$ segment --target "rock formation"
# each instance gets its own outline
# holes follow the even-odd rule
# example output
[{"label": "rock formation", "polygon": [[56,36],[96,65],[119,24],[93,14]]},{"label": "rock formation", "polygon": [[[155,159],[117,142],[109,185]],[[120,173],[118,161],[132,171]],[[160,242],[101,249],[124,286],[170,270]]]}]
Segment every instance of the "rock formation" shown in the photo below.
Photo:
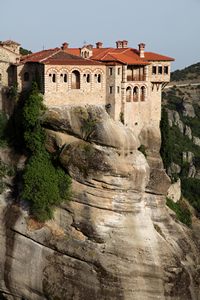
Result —
[{"label": "rock formation", "polygon": [[[193,231],[176,220],[174,213],[165,206],[165,198],[170,182],[165,172],[159,155],[160,141],[160,131],[155,128],[145,128],[137,138],[132,131],[121,124],[113,121],[103,108],[90,106],[82,108],[67,107],[62,109],[55,107],[46,112],[43,122],[48,135],[46,148],[52,152],[60,152],[60,162],[73,179],[71,200],[55,210],[55,219],[40,225],[28,216],[28,209],[24,203],[18,203],[9,198],[9,191],[1,196],[0,205],[0,299],[21,299],[40,300],[44,299],[59,300],[153,300],[157,299],[178,300],[200,300],[200,253],[199,242]],[[138,150],[141,144],[145,146],[146,151],[145,155]]]}]

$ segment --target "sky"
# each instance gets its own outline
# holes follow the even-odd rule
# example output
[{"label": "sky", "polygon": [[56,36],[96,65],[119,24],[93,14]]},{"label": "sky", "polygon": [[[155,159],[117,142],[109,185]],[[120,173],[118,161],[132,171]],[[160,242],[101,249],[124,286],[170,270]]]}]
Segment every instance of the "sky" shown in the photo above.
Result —
[{"label": "sky", "polygon": [[4,40],[11,39],[20,43],[23,48],[29,49],[34,52],[44,49],[59,47],[64,42],[68,42],[71,47],[81,47],[85,43],[90,44],[94,44],[98,41],[102,41],[105,47],[107,46],[115,47],[116,40],[128,40],[130,47],[137,48],[140,42],[146,43],[146,51],[150,51],[166,55],[175,58],[173,65],[173,70],[183,68],[194,63],[200,62],[200,0],[101,0],[58,0],[54,1],[50,0],[1,0],[0,9],[1,9],[0,28],[0,40]]}]

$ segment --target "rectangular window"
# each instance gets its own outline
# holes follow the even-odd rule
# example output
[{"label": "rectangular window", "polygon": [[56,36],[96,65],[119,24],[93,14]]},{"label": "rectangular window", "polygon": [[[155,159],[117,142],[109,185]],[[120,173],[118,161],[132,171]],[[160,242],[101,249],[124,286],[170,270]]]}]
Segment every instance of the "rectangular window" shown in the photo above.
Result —
[{"label": "rectangular window", "polygon": [[152,66],[152,75],[156,75],[157,71],[157,67],[156,66]]},{"label": "rectangular window", "polygon": [[110,94],[114,93],[113,92],[113,86],[110,86],[109,89]]},{"label": "rectangular window", "polygon": [[160,74],[161,76],[162,72],[162,66],[158,66],[158,74]]},{"label": "rectangular window", "polygon": [[121,87],[117,86],[117,93],[120,93],[120,88]]},{"label": "rectangular window", "polygon": [[109,75],[112,76],[113,72],[113,68],[111,66],[109,69]]},{"label": "rectangular window", "polygon": [[119,66],[118,71],[118,75],[120,75],[120,72],[121,70]]},{"label": "rectangular window", "polygon": [[169,67],[168,66],[164,66],[164,74],[169,74]]}]

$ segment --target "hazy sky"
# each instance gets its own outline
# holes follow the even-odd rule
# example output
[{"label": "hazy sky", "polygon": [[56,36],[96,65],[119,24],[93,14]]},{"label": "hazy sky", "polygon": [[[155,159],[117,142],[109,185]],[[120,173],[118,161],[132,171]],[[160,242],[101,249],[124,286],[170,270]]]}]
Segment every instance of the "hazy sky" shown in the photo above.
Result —
[{"label": "hazy sky", "polygon": [[50,0],[1,0],[0,7],[1,12],[0,25],[0,40],[12,39],[21,43],[23,47],[35,51],[45,48],[53,48],[59,46],[66,40],[73,47],[82,46],[84,42],[95,44],[96,41],[103,41],[105,46],[115,46],[115,40],[124,39],[128,40],[130,46],[137,48],[138,43],[145,42],[147,51],[152,51],[174,57],[176,60],[172,69],[182,68],[196,62],[200,62],[200,0],[120,0],[58,0],[54,1]]}]

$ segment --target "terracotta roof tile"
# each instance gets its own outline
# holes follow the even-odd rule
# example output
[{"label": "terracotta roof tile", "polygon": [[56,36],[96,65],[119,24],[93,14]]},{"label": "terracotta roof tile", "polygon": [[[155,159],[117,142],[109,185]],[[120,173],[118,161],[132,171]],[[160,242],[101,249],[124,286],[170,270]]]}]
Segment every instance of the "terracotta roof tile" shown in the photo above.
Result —
[{"label": "terracotta roof tile", "polygon": [[70,54],[80,56],[81,52],[81,49],[79,48],[68,48],[64,50],[65,52]]},{"label": "terracotta roof tile", "polygon": [[57,64],[61,65],[62,64],[67,65],[67,64],[71,65],[75,64],[88,65],[92,65],[111,62],[118,63],[126,64],[147,65],[151,61],[172,61],[175,59],[163,55],[151,52],[144,52],[145,58],[140,58],[138,50],[133,48],[93,48],[93,56],[89,59],[85,59],[80,56],[81,52],[81,48],[69,48],[62,50],[59,48],[55,48],[53,49],[45,50],[22,57],[21,61],[22,63],[31,62],[38,62],[46,64]]},{"label": "terracotta roof tile", "polygon": [[151,52],[145,52],[145,58],[143,59],[150,61],[174,61],[174,58],[173,58],[166,56]]},{"label": "terracotta roof tile", "polygon": [[64,52],[62,50],[55,54],[43,61],[44,64],[50,64],[54,65],[58,64],[65,65],[102,65],[102,63],[97,61],[94,61],[89,59],[85,59],[79,56],[77,56]]},{"label": "terracotta roof tile", "polygon": [[148,65],[148,62],[146,62],[139,57],[139,55],[135,49],[127,48],[113,49],[115,48],[109,48],[107,49],[99,49],[103,51],[98,51],[95,55],[95,52],[92,57],[92,59],[96,60],[105,61],[114,61],[125,64]]},{"label": "terracotta roof tile", "polygon": [[147,65],[149,61],[174,61],[174,59],[170,57],[155,53],[151,52],[146,52],[144,53],[145,57],[144,58],[140,58],[138,50],[133,48],[103,48],[97,49],[93,48],[93,54],[92,59],[97,60],[106,60],[109,56],[107,55],[111,55],[115,57],[115,60],[117,60],[123,63],[132,64],[136,64],[134,63],[140,64],[144,64],[146,60]]},{"label": "terracotta roof tile", "polygon": [[29,54],[25,56],[24,55],[21,59],[21,62],[25,63],[28,62],[40,62],[45,59],[46,59],[52,55],[56,53],[61,49],[59,48],[55,48],[53,49],[43,50],[35,53]]},{"label": "terracotta roof tile", "polygon": [[60,65],[102,65],[102,63],[97,61],[94,61],[89,59],[85,59],[79,56],[77,56],[67,53],[59,48],[55,48],[55,49],[44,50],[39,52],[34,53],[21,58],[21,63],[36,62],[45,64]]}]

